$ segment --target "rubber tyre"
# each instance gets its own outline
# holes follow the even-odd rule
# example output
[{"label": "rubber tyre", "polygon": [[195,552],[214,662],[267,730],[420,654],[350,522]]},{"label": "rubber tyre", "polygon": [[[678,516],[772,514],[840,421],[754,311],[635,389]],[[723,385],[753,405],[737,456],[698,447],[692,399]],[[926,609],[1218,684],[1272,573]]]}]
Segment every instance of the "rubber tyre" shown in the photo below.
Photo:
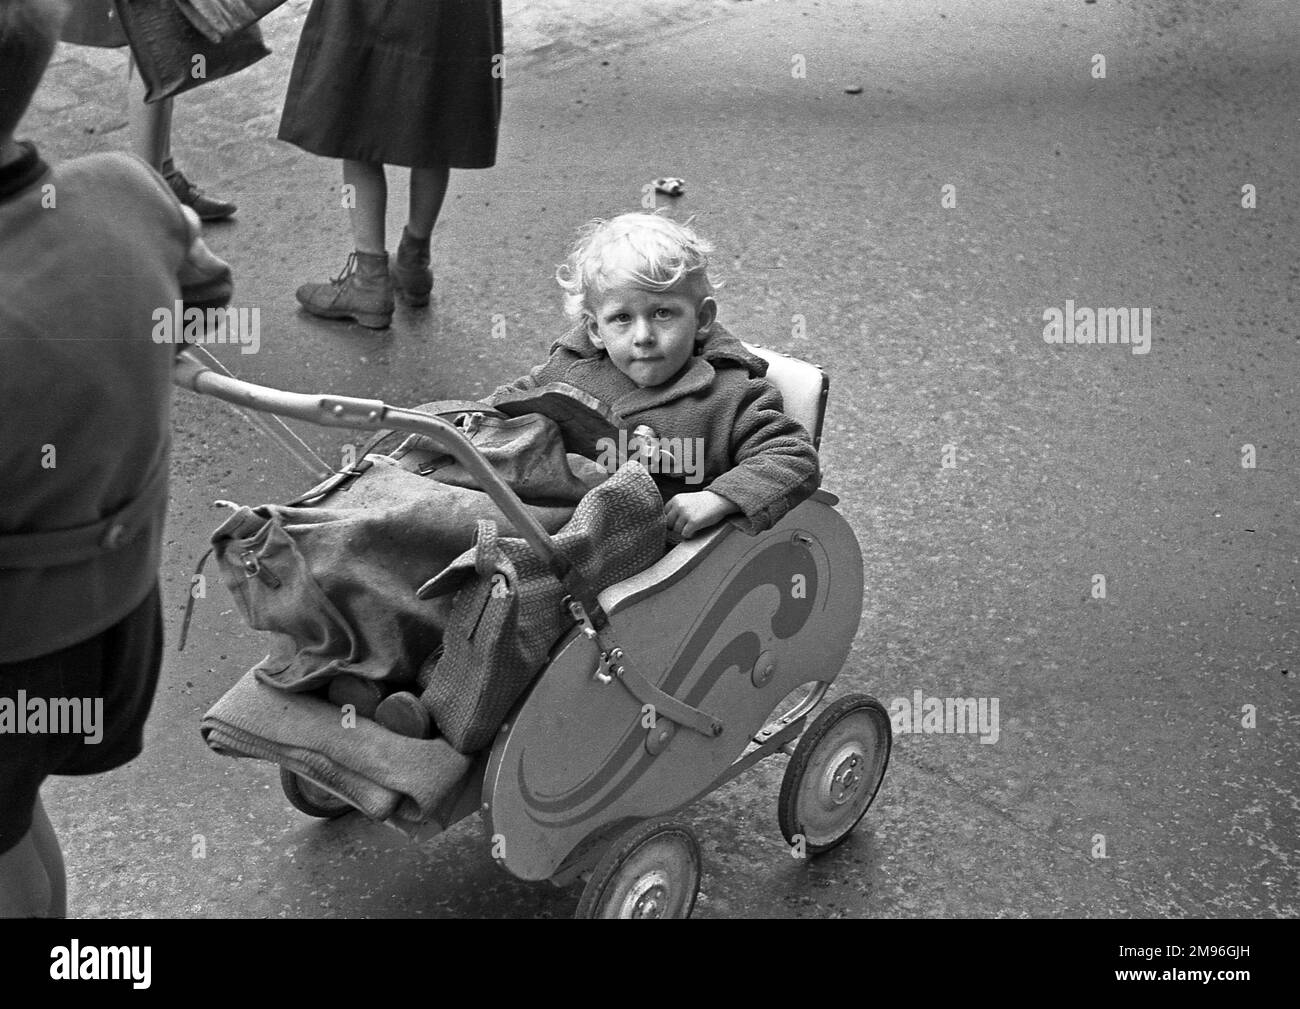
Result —
[{"label": "rubber tyre", "polygon": [[849,836],[873,802],[885,774],[892,745],[891,722],[887,711],[875,698],[862,694],[845,695],[828,706],[801,736],[783,777],[778,803],[778,821],[785,840],[793,846],[801,836],[806,855],[816,855],[834,848]]},{"label": "rubber tyre", "polygon": [[574,917],[578,919],[661,918],[689,918],[698,895],[701,876],[701,857],[698,839],[690,827],[682,823],[659,819],[646,821],[619,835],[605,852],[588,879]]},{"label": "rubber tyre", "polygon": [[286,768],[280,767],[281,786],[285,796],[296,809],[310,816],[325,819],[335,819],[353,810],[353,806]]}]

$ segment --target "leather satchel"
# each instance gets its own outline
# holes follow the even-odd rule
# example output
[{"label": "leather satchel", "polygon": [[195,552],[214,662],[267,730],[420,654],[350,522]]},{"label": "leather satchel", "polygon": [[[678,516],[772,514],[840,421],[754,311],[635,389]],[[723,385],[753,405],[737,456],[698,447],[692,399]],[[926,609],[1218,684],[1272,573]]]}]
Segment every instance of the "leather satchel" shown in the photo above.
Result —
[{"label": "leather satchel", "polygon": [[150,103],[174,96],[199,85],[240,71],[271,54],[263,41],[260,30],[255,23],[224,41],[214,42],[197,29],[183,13],[175,0],[116,0],[123,27],[146,88],[145,101]]},{"label": "leather satchel", "polygon": [[175,4],[195,28],[213,42],[220,42],[230,39],[245,29],[255,24],[268,14],[284,4],[288,0],[174,0]]},{"label": "leather satchel", "polygon": [[[370,455],[354,480],[305,495],[313,504],[241,506],[212,535],[213,552],[224,581],[248,627],[276,634],[270,653],[254,670],[266,684],[293,691],[313,690],[346,673],[399,686],[413,684],[423,661],[439,644],[452,608],[452,599],[421,601],[416,590],[473,546],[481,520],[488,520],[506,537],[519,535],[502,512],[448,457],[422,450],[416,439],[410,439],[390,456]],[[569,468],[558,431],[549,419],[536,415],[494,425],[489,415],[470,437],[487,460],[523,499],[526,507],[549,533],[559,532],[589,489]],[[446,414],[453,403],[426,404],[424,412]]]}]

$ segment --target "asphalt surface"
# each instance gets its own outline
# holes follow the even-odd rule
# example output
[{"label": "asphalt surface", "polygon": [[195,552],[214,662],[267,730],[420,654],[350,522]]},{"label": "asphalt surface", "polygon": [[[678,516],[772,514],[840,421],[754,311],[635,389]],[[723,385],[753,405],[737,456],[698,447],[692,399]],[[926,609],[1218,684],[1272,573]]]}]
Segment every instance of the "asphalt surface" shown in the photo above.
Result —
[{"label": "asphalt surface", "polygon": [[[997,699],[997,742],[966,734],[900,733],[878,801],[848,843],[816,862],[794,860],[775,826],[780,757],[688,809],[705,851],[699,917],[1101,916],[1294,917],[1300,909],[1298,691],[1300,668],[1296,282],[1300,14],[1283,2],[758,2],[508,5],[506,112],[497,168],[456,174],[434,241],[435,301],[427,311],[400,309],[386,334],[300,316],[292,289],[337,272],[350,248],[337,167],[273,140],[304,2],[294,0],[266,22],[274,55],[243,75],[193,91],[177,105],[176,157],[196,181],[241,204],[234,223],[209,228],[209,241],[237,270],[237,303],[261,308],[260,352],[219,354],[242,377],[301,391],[335,391],[406,404],[483,392],[541,359],[562,324],[553,270],[583,220],[638,207],[644,184],[663,174],[687,180],[674,213],[692,216],[717,247],[722,322],[740,336],[824,365],[832,378],[823,470],[865,552],[867,592],[861,629],[834,693]],[[199,603],[187,651],[169,650],[142,758],[105,777],[51,780],[44,795],[68,857],[71,913],[91,917],[569,916],[579,894],[515,880],[494,864],[476,818],[420,845],[358,818],[318,824],[287,806],[272,765],[215,756],[199,740],[198,718],[265,650],[219,587]],[[163,575],[171,649],[193,563],[220,517],[211,501],[281,502],[311,482],[220,404],[177,393],[170,519]],[[117,54],[62,48],[26,129],[55,158],[125,145]],[[1075,305],[1151,309],[1151,347],[1046,344],[1044,311]],[[340,432],[300,429],[320,453],[339,458]],[[398,234],[405,182],[394,173],[389,219]]]}]

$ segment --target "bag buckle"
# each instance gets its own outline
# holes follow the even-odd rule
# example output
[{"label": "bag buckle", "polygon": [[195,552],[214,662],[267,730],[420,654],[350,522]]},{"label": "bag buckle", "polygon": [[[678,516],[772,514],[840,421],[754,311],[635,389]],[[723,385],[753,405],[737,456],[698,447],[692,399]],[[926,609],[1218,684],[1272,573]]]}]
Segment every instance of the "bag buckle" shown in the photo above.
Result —
[{"label": "bag buckle", "polygon": [[604,684],[610,684],[615,677],[621,677],[624,669],[621,663],[624,654],[621,648],[616,647],[608,651],[601,650],[598,666],[593,678]]},{"label": "bag buckle", "polygon": [[254,551],[250,550],[244,550],[239,555],[241,566],[245,573],[246,580],[256,577],[270,588],[279,588],[281,584],[280,579],[270,571],[262,567]]},{"label": "bag buckle", "polygon": [[[616,647],[608,651],[601,649],[597,668],[593,678],[604,684],[610,684],[615,676],[621,673],[621,667],[617,664],[624,654],[620,648]],[[580,601],[567,595],[563,601],[581,632],[585,637],[599,645],[599,635],[584,607]]]},{"label": "bag buckle", "polygon": [[480,412],[465,412],[456,418],[456,424],[460,427],[467,438],[472,438],[481,429],[484,419],[484,414]]},{"label": "bag buckle", "polygon": [[590,640],[598,641],[598,633],[581,602],[571,596],[565,596],[564,604],[577,624],[581,633]]}]

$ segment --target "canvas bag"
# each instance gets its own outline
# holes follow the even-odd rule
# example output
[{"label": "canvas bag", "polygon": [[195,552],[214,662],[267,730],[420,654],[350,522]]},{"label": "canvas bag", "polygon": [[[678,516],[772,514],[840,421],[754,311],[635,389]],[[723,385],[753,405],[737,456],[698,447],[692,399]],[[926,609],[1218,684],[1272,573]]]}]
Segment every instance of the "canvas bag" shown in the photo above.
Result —
[{"label": "canvas bag", "polygon": [[[455,423],[484,458],[523,500],[537,504],[552,503],[575,504],[589,489],[606,479],[606,471],[592,460],[567,452],[564,432],[554,420],[534,413],[512,417],[498,415],[484,407],[478,411],[461,413]],[[426,437],[411,434],[393,454],[394,458],[404,458],[410,452],[425,453],[419,471],[449,485],[479,490],[476,480],[451,457],[438,451]],[[429,404],[421,410],[441,405]]]},{"label": "canvas bag", "polygon": [[[175,0],[116,0],[119,15],[142,79],[146,85],[145,102],[155,102],[242,70],[270,54],[256,23],[222,42],[214,42],[204,36],[177,7]],[[203,77],[196,76],[197,57],[202,57]]]},{"label": "canvas bag", "polygon": [[[367,456],[368,469],[345,489],[335,489],[310,507],[287,505],[240,506],[212,535],[212,548],[224,581],[248,627],[276,634],[271,652],[253,669],[261,681],[289,691],[314,690],[343,672],[398,685],[412,685],[423,660],[437,648],[452,610],[451,600],[420,600],[416,589],[473,545],[480,520],[488,519],[509,536],[514,529],[484,491],[441,481],[447,457],[415,450],[409,439],[392,457]],[[482,423],[470,438],[512,486],[549,533],[560,530],[589,486],[571,472],[553,421],[537,415],[509,425]]]},{"label": "canvas bag", "polygon": [[232,37],[284,4],[288,0],[174,0],[177,6],[193,26],[213,42],[220,42]]}]

